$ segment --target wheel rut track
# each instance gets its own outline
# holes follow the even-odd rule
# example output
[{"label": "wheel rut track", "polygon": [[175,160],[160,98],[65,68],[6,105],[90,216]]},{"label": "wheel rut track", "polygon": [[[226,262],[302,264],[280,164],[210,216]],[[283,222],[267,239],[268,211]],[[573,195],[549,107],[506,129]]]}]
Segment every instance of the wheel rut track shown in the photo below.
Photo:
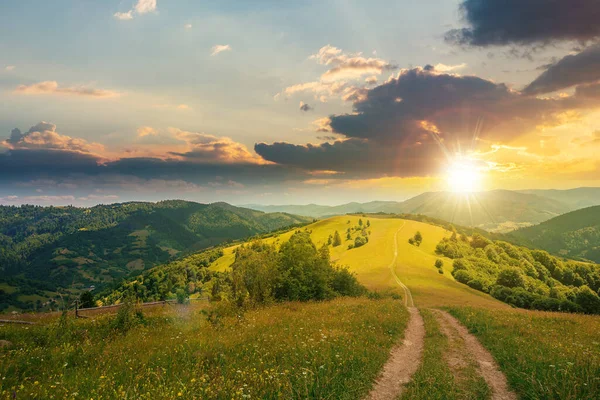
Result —
[{"label": "wheel rut track", "polygon": [[500,370],[494,358],[468,330],[465,326],[447,312],[439,310],[434,310],[443,332],[450,340],[454,330],[461,338],[465,344],[467,353],[463,357],[470,356],[477,361],[478,367],[478,373],[481,375],[492,392],[491,400],[516,400],[517,396],[509,387],[505,376]]},{"label": "wheel rut track", "polygon": [[398,233],[403,229],[404,223],[396,232],[394,236],[394,257],[389,267],[395,280],[405,293],[404,302],[408,309],[410,317],[403,342],[392,349],[390,356],[384,367],[373,388],[366,399],[371,400],[395,400],[400,396],[406,384],[410,381],[422,362],[425,332],[424,322],[417,308],[415,308],[412,296],[409,289],[399,278],[396,273],[394,268],[396,264],[398,254],[397,237]]}]

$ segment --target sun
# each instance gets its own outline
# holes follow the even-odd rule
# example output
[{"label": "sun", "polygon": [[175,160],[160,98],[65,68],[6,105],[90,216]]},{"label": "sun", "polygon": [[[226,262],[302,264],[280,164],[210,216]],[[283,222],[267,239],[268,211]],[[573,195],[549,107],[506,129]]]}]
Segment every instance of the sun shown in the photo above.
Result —
[{"label": "sun", "polygon": [[482,173],[474,163],[468,161],[461,160],[452,162],[446,172],[446,180],[449,190],[458,193],[469,193],[481,190]]}]

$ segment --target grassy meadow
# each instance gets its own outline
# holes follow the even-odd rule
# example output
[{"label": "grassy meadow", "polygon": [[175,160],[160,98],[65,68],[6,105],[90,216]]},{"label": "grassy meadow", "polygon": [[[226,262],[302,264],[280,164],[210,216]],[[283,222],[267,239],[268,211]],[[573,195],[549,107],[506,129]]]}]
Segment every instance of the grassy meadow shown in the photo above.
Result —
[{"label": "grassy meadow", "polygon": [[474,333],[495,358],[506,375],[510,385],[524,399],[592,399],[597,397],[600,392],[600,320],[598,316],[518,310],[492,310],[480,308],[452,307],[448,310]]},{"label": "grassy meadow", "polygon": [[12,341],[13,347],[1,349],[0,366],[0,391],[2,398],[10,399],[16,392],[17,398],[146,399],[199,398],[223,399],[264,398],[320,398],[359,399],[369,392],[371,383],[388,357],[390,348],[402,337],[408,318],[408,313],[397,299],[373,300],[359,298],[317,303],[284,303],[237,315],[223,317],[211,323],[203,305],[177,306],[169,311],[147,315],[125,333],[111,327],[115,316],[102,317],[95,320],[58,321],[48,326],[5,326],[0,329],[0,339]]}]

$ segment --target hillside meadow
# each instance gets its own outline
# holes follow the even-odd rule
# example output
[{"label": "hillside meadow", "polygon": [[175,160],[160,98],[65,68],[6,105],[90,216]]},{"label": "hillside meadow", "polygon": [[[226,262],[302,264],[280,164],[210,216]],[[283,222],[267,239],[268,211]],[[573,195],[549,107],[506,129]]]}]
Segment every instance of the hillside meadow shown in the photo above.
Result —
[{"label": "hillside meadow", "polygon": [[120,318],[107,316],[91,320],[56,320],[51,325],[29,327],[5,326],[0,329],[0,338],[14,343],[11,347],[0,349],[0,391],[2,398],[33,398],[56,399],[72,398],[89,399],[163,399],[186,398],[238,399],[249,398],[323,398],[356,399],[364,396],[388,356],[390,348],[402,337],[409,316],[400,301],[391,299],[374,300],[345,298],[321,303],[283,303],[239,315],[235,314],[224,316],[215,321],[207,317],[206,305],[180,305],[147,315],[133,314],[130,321],[122,326],[115,323]]}]

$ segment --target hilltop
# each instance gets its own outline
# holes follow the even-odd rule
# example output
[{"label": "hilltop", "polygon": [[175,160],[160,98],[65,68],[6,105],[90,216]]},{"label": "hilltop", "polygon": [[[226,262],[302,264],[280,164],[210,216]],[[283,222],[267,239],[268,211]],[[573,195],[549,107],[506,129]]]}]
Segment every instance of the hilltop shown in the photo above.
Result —
[{"label": "hilltop", "polygon": [[81,289],[92,285],[99,289],[128,276],[164,263],[191,252],[200,250],[229,241],[241,239],[290,226],[310,222],[310,218],[280,213],[268,213],[232,206],[226,203],[203,204],[184,201],[163,201],[156,203],[138,202],[95,206],[90,208],[21,206],[17,207],[0,206],[0,269],[2,273],[0,280],[0,303],[3,309],[10,305],[25,309],[35,305],[39,308],[60,289]]},{"label": "hilltop", "polygon": [[600,206],[594,206],[571,212],[554,218],[537,225],[512,232],[510,236],[517,238],[529,246],[541,248],[553,253],[572,258],[584,259],[600,263]]}]

